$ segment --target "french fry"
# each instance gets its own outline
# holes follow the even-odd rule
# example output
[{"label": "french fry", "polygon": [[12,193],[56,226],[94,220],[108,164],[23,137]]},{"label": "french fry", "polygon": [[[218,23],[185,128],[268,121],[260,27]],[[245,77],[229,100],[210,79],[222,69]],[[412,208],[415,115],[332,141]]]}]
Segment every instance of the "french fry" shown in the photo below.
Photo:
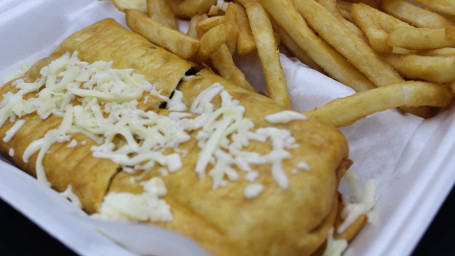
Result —
[{"label": "french fry", "polygon": [[274,29],[278,32],[280,36],[282,41],[288,50],[303,63],[305,64],[309,67],[318,71],[324,74],[324,70],[312,59],[305,53],[285,30],[279,27],[280,26],[275,23],[277,22],[272,22]]},{"label": "french fry", "polygon": [[376,9],[380,9],[379,8],[378,2],[380,1],[372,0],[345,0],[345,1],[353,3],[360,3],[365,4]]},{"label": "french fry", "polygon": [[377,86],[382,86],[403,81],[402,77],[388,64],[383,61],[373,50],[369,45],[353,33],[341,23],[325,8],[312,0],[300,0],[294,2],[298,11],[308,22],[313,29],[318,32],[320,36],[336,49]]},{"label": "french fry", "polygon": [[423,5],[437,11],[448,14],[453,15],[455,15],[455,1],[451,0],[414,0],[415,2]]},{"label": "french fry", "polygon": [[237,18],[236,19],[237,14],[236,13],[237,11],[234,5],[236,5],[232,2],[231,1],[228,5],[227,9],[226,7],[225,18],[226,22],[230,22],[230,23],[235,25],[237,33],[236,31],[236,33],[231,35],[231,36],[226,43],[231,54],[234,54],[236,48],[238,33],[238,27],[236,22]]},{"label": "french fry", "polygon": [[401,82],[402,83],[393,84],[370,90],[354,94],[348,97],[335,99],[319,108],[303,113],[311,118],[315,118],[324,123],[333,125],[337,127],[348,126],[358,120],[375,113],[389,109],[402,106],[411,107],[427,106],[440,107],[445,107],[450,104],[454,97],[453,93],[449,88],[436,84],[425,82],[411,81]]},{"label": "french fry", "polygon": [[270,97],[278,104],[282,106],[289,107],[290,105],[290,100],[282,71],[278,47],[274,38],[273,29],[267,14],[260,3],[256,0],[240,0],[239,2],[245,7],[256,45],[259,56],[265,76],[268,90]]},{"label": "french fry", "polygon": [[116,8],[120,11],[124,12],[127,9],[132,9],[137,10],[143,12],[147,12],[147,7],[146,0],[113,0],[113,3]]},{"label": "french fry", "polygon": [[281,42],[281,38],[280,34],[276,31],[273,31],[273,34],[275,42],[278,48],[280,46]]},{"label": "french fry", "polygon": [[417,27],[442,28],[448,26],[454,26],[455,23],[451,21],[443,16],[436,13],[432,11],[411,3],[405,0],[381,0],[380,3],[382,9],[386,12],[408,23]]},{"label": "french fry", "polygon": [[231,22],[225,22],[211,29],[201,36],[200,37],[200,45],[199,50],[195,58],[195,62],[203,62],[208,59],[211,53],[237,34],[237,27]]},{"label": "french fry", "polygon": [[366,77],[355,68],[340,54],[327,44],[312,31],[300,14],[299,14],[290,0],[260,0],[264,7],[271,15],[278,25],[286,31],[292,38],[296,44],[322,68],[332,77],[357,91],[361,91],[375,88],[374,84],[369,81]]},{"label": "french fry", "polygon": [[416,52],[416,54],[426,56],[455,56],[455,48],[441,48],[437,49],[429,50],[424,50]]},{"label": "french fry", "polygon": [[240,5],[234,2],[234,7],[236,10],[236,22],[238,27],[237,46],[237,51],[238,55],[243,56],[251,52],[256,49],[256,45],[254,39],[250,26],[247,15],[245,9]]},{"label": "french fry", "polygon": [[216,0],[184,0],[179,4],[179,8],[182,13],[191,17],[197,14],[205,14],[209,10],[212,5],[216,4]]},{"label": "french fry", "polygon": [[198,23],[203,20],[207,18],[207,15],[203,14],[205,15],[196,15],[192,17],[191,18],[189,23],[188,32],[187,30],[187,35],[192,37],[195,38],[199,38],[198,36],[197,27]]},{"label": "french fry", "polygon": [[437,28],[415,28],[401,27],[393,30],[389,35],[387,39],[387,44],[391,46],[417,50],[434,49],[448,47],[455,47],[455,27]]},{"label": "french fry", "polygon": [[199,40],[186,35],[177,30],[171,29],[153,20],[144,13],[136,10],[125,10],[126,16],[126,23],[130,29],[140,34],[152,42],[174,53],[182,58],[189,59],[198,51],[200,45]]},{"label": "french fry", "polygon": [[221,76],[235,83],[245,89],[249,90],[254,91],[253,87],[249,83],[242,72],[235,64],[230,53],[228,48],[227,48],[226,44],[222,44],[219,48],[214,51],[210,56],[211,64],[218,72]]},{"label": "french fry", "polygon": [[337,232],[334,232],[334,238],[337,239],[342,239],[347,241],[351,241],[354,237],[365,224],[368,220],[368,217],[364,214],[361,215],[356,218],[343,232],[339,233],[339,228],[343,223],[345,219],[342,218],[342,214],[341,214],[345,206],[344,204],[341,204],[338,211],[340,212],[338,216],[335,224]]},{"label": "french fry", "polygon": [[150,17],[154,20],[170,28],[178,30],[176,18],[172,8],[168,2],[167,0],[146,0],[147,2],[147,12]]},{"label": "french fry", "polygon": [[[337,3],[338,9],[343,16],[347,19],[351,21],[352,21],[351,10],[352,3],[344,0],[337,0]],[[346,13],[345,15],[343,12],[344,10]],[[348,18],[349,17],[351,18]]]},{"label": "french fry", "polygon": [[180,3],[184,0],[167,0],[167,1],[172,8],[174,13],[175,14],[177,18],[186,19],[190,19],[192,16],[191,17],[183,13],[179,8]]},{"label": "french fry", "polygon": [[209,17],[199,21],[196,28],[198,35],[202,35],[212,28],[224,23],[225,19],[225,17],[223,16],[212,16],[214,17]]},{"label": "french fry", "polygon": [[390,53],[394,50],[393,47],[387,44],[388,33],[394,29],[400,27],[408,27],[412,28],[412,26],[392,16],[371,7],[365,4],[352,4],[351,9],[351,13],[355,24],[357,24],[364,33],[368,39],[371,47],[376,51],[380,53]]},{"label": "french fry", "polygon": [[363,33],[356,25],[344,18],[339,9],[336,0],[315,0],[319,3],[332,13],[337,19],[353,32],[363,39],[366,40],[365,36]]},{"label": "french fry", "polygon": [[352,22],[353,22],[352,16],[351,13],[351,7],[352,3],[347,1],[339,0],[337,2],[337,5],[340,12],[343,16],[346,19]]},{"label": "french fry", "polygon": [[423,56],[415,54],[402,55],[394,54],[383,56],[384,60],[394,67],[402,75],[410,79],[421,79],[427,81],[439,83],[446,83],[455,80],[455,56]]}]

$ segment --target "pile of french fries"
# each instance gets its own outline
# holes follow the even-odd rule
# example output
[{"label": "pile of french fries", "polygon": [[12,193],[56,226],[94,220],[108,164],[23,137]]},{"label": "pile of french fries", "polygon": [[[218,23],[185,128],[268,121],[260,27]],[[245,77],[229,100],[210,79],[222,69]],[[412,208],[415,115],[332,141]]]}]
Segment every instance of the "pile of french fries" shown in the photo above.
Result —
[{"label": "pile of french fries", "polygon": [[[181,57],[211,68],[220,75],[249,90],[254,90],[233,60],[233,55],[243,56],[253,51],[257,51],[265,75],[269,97],[282,106],[290,107],[290,100],[280,62],[280,44],[284,45],[290,52],[308,66],[322,72],[352,88],[357,92],[349,97],[337,99],[304,114],[338,127],[350,125],[357,120],[376,112],[398,107],[404,111],[424,117],[433,116],[438,109],[447,107],[453,101],[455,88],[455,0],[449,0],[395,0],[288,0],[236,0],[232,1],[214,0],[113,0],[115,6],[126,14],[126,22],[129,27],[149,40]],[[186,34],[178,30],[177,19],[189,20],[189,28]]]}]

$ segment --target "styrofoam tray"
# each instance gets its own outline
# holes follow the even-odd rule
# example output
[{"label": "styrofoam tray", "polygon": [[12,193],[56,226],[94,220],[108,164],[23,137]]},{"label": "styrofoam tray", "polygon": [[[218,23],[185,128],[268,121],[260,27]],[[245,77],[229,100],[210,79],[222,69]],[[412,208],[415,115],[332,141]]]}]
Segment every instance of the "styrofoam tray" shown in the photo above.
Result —
[{"label": "styrofoam tray", "polygon": [[[346,255],[405,255],[410,253],[436,213],[455,181],[455,158],[450,158],[455,151],[455,111],[448,110],[434,118],[423,121],[419,118],[391,110],[376,114],[342,130],[349,140],[352,158],[355,163],[352,169],[359,174],[362,184],[369,178],[376,179],[377,189],[375,210],[378,219],[372,224],[367,224],[349,247]],[[56,238],[76,252],[85,255],[128,255],[149,252],[159,255],[203,255],[204,251],[188,239],[176,233],[150,226],[121,223],[108,223],[92,219],[61,196],[5,161],[0,161],[0,197],[12,205]],[[20,67],[19,61],[32,62],[49,55],[61,41],[75,31],[105,17],[112,17],[124,26],[124,15],[115,9],[110,1],[80,0],[26,0],[22,1],[2,0],[0,4],[0,81]],[[293,107],[297,110],[307,110],[321,105],[334,98],[352,94],[352,90],[294,60],[282,55],[282,65],[292,98]],[[239,60],[239,65],[258,90],[262,90],[264,82],[257,56],[253,54]],[[342,184],[340,190],[347,191],[346,185]]]}]

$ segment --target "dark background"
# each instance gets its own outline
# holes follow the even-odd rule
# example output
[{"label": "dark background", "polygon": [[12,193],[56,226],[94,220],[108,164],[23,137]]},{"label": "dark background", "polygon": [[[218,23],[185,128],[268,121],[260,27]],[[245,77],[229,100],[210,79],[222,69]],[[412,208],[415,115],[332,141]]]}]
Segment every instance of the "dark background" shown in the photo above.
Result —
[{"label": "dark background", "polygon": [[[45,232],[3,201],[0,199],[0,245],[1,255],[62,255],[69,256],[76,254],[70,250]],[[452,235],[455,224],[455,189],[452,189],[447,199],[414,251],[412,256],[425,255],[455,255],[455,236]]]}]

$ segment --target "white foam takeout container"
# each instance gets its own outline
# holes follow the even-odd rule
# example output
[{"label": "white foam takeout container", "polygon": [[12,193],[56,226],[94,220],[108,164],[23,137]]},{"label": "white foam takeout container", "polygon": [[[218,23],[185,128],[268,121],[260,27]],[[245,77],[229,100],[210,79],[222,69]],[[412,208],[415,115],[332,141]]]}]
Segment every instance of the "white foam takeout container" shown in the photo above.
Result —
[{"label": "white foam takeout container", "polygon": [[[455,181],[455,158],[450,157],[455,150],[455,111],[451,108],[431,119],[425,120],[391,110],[373,115],[341,130],[348,138],[351,150],[351,157],[355,163],[352,168],[360,177],[361,186],[367,179],[374,178],[377,186],[375,207],[376,221],[365,226],[350,245],[345,255],[405,255],[410,254],[441,205]],[[189,239],[175,233],[152,226],[94,220],[53,190],[44,186],[5,160],[0,162],[0,197],[71,249],[82,255],[128,255],[148,253],[158,255],[205,255],[204,251]],[[72,33],[105,17],[112,17],[124,26],[124,15],[115,9],[110,1],[80,0],[26,0],[22,1],[1,0],[0,8],[0,81],[18,69],[21,61],[32,62],[49,55],[61,41]],[[282,63],[294,110],[307,110],[321,105],[334,98],[353,94],[352,90],[292,59],[282,55]],[[263,90],[264,78],[256,55],[250,55],[239,61],[239,65],[258,90]],[[346,184],[342,183],[339,190],[349,193]]]}]

